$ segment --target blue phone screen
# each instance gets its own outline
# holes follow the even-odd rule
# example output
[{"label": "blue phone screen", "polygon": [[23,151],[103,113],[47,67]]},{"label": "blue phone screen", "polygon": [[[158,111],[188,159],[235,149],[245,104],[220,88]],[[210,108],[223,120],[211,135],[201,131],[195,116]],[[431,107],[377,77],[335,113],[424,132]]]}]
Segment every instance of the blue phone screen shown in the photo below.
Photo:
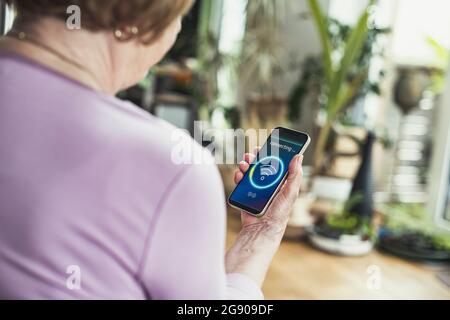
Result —
[{"label": "blue phone screen", "polygon": [[230,202],[241,205],[239,207],[246,207],[255,213],[258,213],[262,211],[281,182],[287,171],[292,158],[302,150],[303,143],[280,137],[275,138],[271,136],[262,148],[241,181],[230,196]]}]

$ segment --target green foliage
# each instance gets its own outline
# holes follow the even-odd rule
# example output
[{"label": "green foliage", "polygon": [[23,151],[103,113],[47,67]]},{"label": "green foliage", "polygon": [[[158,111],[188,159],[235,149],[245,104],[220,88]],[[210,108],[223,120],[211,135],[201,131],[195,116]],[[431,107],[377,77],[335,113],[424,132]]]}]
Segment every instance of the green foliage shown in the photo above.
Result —
[{"label": "green foliage", "polygon": [[438,41],[431,37],[427,37],[427,42],[431,47],[435,53],[436,61],[436,68],[438,69],[433,72],[431,90],[436,93],[440,93],[444,90],[446,72],[450,59],[450,55],[447,48],[438,42]]},{"label": "green foliage", "polygon": [[325,221],[328,227],[335,230],[339,230],[342,234],[359,235],[375,240],[376,234],[372,222],[368,219],[360,219],[358,216],[349,214],[331,214],[327,216],[326,221]]},{"label": "green foliage", "polygon": [[362,78],[367,76],[367,71],[363,71],[352,79],[350,83],[345,81],[350,73],[350,69],[357,60],[362,51],[362,47],[366,37],[369,14],[369,10],[367,8],[361,16],[355,27],[349,33],[345,46],[342,57],[334,70],[329,71],[332,76],[328,82],[327,80],[327,88],[326,93],[327,99],[327,103],[325,108],[331,118],[337,115],[341,108],[354,96],[361,85],[362,81]]},{"label": "green foliage", "polygon": [[333,78],[333,73],[332,54],[331,43],[328,31],[327,22],[327,18],[324,16],[318,3],[316,0],[309,0],[309,6],[317,28],[323,52],[322,54],[323,58],[324,69],[327,81],[327,82],[331,82]]},{"label": "green foliage", "polygon": [[375,239],[375,232],[370,219],[366,218],[361,218],[357,215],[351,212],[350,209],[352,207],[363,200],[363,196],[360,194],[355,194],[346,201],[342,209],[336,211],[336,213],[327,215],[325,221],[328,227],[333,229],[338,230],[346,234],[357,234],[368,237],[368,238]]},{"label": "green foliage", "polygon": [[408,232],[416,232],[421,234],[425,237],[429,238],[437,249],[450,250],[450,233],[437,229],[431,215],[427,211],[423,205],[419,204],[405,204],[400,203],[396,204],[390,204],[383,207],[382,210],[384,216],[385,226],[390,230],[397,233]]},{"label": "green foliage", "polygon": [[328,216],[327,217],[327,221],[326,219],[328,225],[334,228],[343,230],[347,230],[347,231],[356,229],[359,223],[358,219],[356,216],[348,215],[341,215],[333,214]]},{"label": "green foliage", "polygon": [[[369,79],[368,74],[371,59],[375,55],[383,55],[382,46],[377,45],[378,36],[390,32],[388,28],[377,28],[369,19],[372,0],[361,15],[355,26],[350,26],[328,17],[324,16],[316,0],[309,0],[310,11],[317,29],[322,47],[322,54],[318,56],[308,57],[303,64],[302,73],[298,82],[292,90],[289,99],[289,115],[291,119],[297,119],[301,111],[302,101],[311,88],[319,86],[323,99],[322,106],[327,113],[329,121],[333,121],[341,111],[358,97],[370,92],[380,94],[379,84]],[[380,72],[379,79],[383,76],[384,72]]]},{"label": "green foliage", "polygon": [[431,47],[435,53],[436,59],[436,67],[441,70],[445,71],[447,68],[449,61],[449,53],[447,48],[440,43],[435,39],[431,37],[427,37],[427,42]]}]

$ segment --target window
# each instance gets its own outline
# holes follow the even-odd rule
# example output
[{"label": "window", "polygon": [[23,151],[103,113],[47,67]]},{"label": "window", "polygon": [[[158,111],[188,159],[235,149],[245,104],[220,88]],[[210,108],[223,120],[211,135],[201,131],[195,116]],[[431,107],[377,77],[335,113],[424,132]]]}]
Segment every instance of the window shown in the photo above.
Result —
[{"label": "window", "polygon": [[450,72],[448,72],[445,87],[440,103],[436,117],[437,121],[433,142],[434,147],[433,156],[431,167],[429,193],[430,197],[428,207],[430,212],[434,214],[439,225],[446,227],[450,229],[450,123],[448,120],[450,117],[450,108],[448,108],[450,101]]},{"label": "window", "polygon": [[14,13],[12,9],[7,6],[4,2],[0,0],[0,34],[3,34],[7,32],[12,26],[13,21],[14,17]]},{"label": "window", "polygon": [[450,48],[450,21],[447,14],[450,10],[450,1],[442,0],[401,0],[398,2],[396,23],[394,25],[394,36],[393,47],[394,59],[398,64],[419,65],[433,66],[436,61],[436,57],[431,46],[427,44],[427,39],[431,38],[441,44],[446,48]]}]

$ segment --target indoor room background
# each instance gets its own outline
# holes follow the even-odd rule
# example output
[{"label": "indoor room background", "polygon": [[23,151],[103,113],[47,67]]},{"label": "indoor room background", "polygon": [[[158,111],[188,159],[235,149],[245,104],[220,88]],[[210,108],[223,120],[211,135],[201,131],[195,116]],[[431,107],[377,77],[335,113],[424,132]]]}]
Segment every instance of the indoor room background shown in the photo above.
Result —
[{"label": "indoor room background", "polygon": [[[310,133],[312,142],[305,155],[303,186],[291,215],[284,239],[272,265],[263,288],[266,298],[283,299],[433,299],[450,299],[450,81],[448,77],[450,40],[450,1],[442,0],[198,0],[183,21],[183,28],[173,49],[139,84],[119,93],[117,97],[133,102],[145,110],[194,134],[194,121],[201,121],[203,130],[218,137],[230,129],[271,129],[277,126],[286,126]],[[227,195],[234,189],[233,174],[237,164],[220,164],[219,168]],[[14,21],[14,10],[1,3],[0,12],[0,32],[6,33]],[[240,220],[236,210],[229,208],[227,240],[230,244],[239,230]],[[232,151],[235,137],[214,146],[225,154]],[[254,146],[249,143],[246,148],[251,151]]]}]

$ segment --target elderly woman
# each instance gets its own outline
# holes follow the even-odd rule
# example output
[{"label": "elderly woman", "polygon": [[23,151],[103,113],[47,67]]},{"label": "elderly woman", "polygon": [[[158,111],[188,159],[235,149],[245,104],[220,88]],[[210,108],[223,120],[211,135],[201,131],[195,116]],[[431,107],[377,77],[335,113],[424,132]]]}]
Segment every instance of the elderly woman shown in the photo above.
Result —
[{"label": "elderly woman", "polygon": [[[171,160],[171,135],[174,128],[131,104],[114,98],[117,92],[138,82],[154,64],[158,62],[173,44],[180,29],[182,17],[191,5],[191,0],[7,0],[19,13],[12,29],[0,42],[0,298],[75,299],[115,298],[122,299],[187,299],[262,298],[261,286],[271,260],[278,247],[287,223],[289,211],[298,193],[301,176],[301,158],[297,157],[291,162],[286,182],[264,217],[258,219],[242,212],[242,230],[225,255],[225,223],[226,211],[223,188],[217,168],[213,164],[191,165],[176,165]],[[74,3],[81,7],[81,30],[70,30],[66,25],[67,7]],[[236,183],[242,178],[254,156],[248,153],[235,175]]]}]

